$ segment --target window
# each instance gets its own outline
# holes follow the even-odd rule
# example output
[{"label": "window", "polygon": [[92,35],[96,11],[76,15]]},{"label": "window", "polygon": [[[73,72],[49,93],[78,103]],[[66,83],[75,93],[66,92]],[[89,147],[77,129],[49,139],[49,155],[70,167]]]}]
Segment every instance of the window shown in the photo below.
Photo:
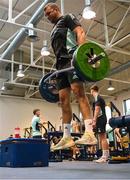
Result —
[{"label": "window", "polygon": [[107,119],[107,124],[109,121],[109,120],[112,116],[111,108],[108,106],[105,107]]},{"label": "window", "polygon": [[125,115],[130,115],[130,99],[126,99],[128,100],[124,100],[124,107]]}]

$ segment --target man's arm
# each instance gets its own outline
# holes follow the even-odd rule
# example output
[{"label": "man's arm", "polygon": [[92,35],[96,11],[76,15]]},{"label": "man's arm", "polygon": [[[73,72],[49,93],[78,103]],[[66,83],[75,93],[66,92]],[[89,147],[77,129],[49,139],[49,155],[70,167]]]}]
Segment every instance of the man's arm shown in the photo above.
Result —
[{"label": "man's arm", "polygon": [[94,120],[96,122],[100,112],[100,106],[95,106],[94,114],[93,118],[93,122]]},{"label": "man's arm", "polygon": [[47,124],[49,122],[45,120],[46,119],[41,116],[40,117],[40,123],[43,124]]},{"label": "man's arm", "polygon": [[74,31],[76,35],[77,45],[80,45],[86,42],[86,38],[85,33],[82,27],[80,26],[76,26],[78,27],[74,28],[73,33]]}]

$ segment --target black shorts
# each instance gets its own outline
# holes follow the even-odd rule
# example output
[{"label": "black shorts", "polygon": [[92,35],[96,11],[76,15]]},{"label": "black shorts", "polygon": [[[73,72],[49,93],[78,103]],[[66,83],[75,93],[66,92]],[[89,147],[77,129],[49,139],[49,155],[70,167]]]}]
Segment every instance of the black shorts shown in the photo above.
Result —
[{"label": "black shorts", "polygon": [[95,128],[96,133],[105,133],[106,131],[106,126],[107,120],[106,116],[105,116],[101,115],[103,116],[98,117],[96,123],[96,130]]},{"label": "black shorts", "polygon": [[71,71],[73,70],[65,72],[64,73],[60,73],[57,77],[57,89],[59,90],[70,87],[71,84],[75,82],[82,82],[80,81],[84,82],[83,81],[77,74],[75,70]]}]

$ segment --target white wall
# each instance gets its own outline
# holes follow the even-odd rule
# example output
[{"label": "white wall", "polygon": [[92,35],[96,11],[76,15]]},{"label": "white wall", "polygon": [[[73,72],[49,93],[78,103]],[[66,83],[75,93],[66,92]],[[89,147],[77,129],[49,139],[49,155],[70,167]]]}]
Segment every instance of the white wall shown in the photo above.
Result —
[{"label": "white wall", "polygon": [[[15,98],[8,98],[0,97],[0,140],[3,139],[7,138],[9,135],[14,133],[14,128],[16,127],[20,127],[21,131],[21,135],[23,136],[23,128],[28,127],[30,127],[31,123],[31,118],[32,120],[33,112],[32,114],[33,109],[38,108],[41,110],[41,114],[43,118],[47,121],[50,121],[57,129],[58,130],[60,124],[61,126],[61,122],[59,119],[61,115],[61,108],[57,105],[59,104],[52,104],[44,101],[38,100],[27,100]],[[77,105],[73,105],[73,112],[78,115],[79,112],[78,107]]]},{"label": "white wall", "polygon": [[120,111],[123,116],[124,114],[124,112],[123,101],[129,98],[130,98],[130,92],[128,91],[126,92],[124,92],[120,94],[118,94],[116,98],[111,98],[106,100],[106,102],[108,102],[112,101],[115,105]]},{"label": "white wall", "polygon": [[[21,128],[21,135],[23,135],[23,128],[28,127],[30,127],[33,114],[32,113],[33,109],[37,108],[41,109],[41,114],[43,118],[47,121],[49,121],[58,129],[61,124],[60,118],[61,114],[61,109],[57,104],[53,104],[43,101],[39,100],[27,100],[15,98],[8,98],[0,97],[0,140],[3,139],[7,138],[9,135],[14,133],[14,128],[18,126],[19,127]],[[125,92],[123,93],[118,95],[116,98],[106,99],[106,102],[108,102],[112,101],[117,107],[121,112],[123,116],[124,112],[123,107],[123,100],[130,98],[130,92]],[[77,105],[73,105],[73,112],[77,115],[79,115],[79,109]]]}]

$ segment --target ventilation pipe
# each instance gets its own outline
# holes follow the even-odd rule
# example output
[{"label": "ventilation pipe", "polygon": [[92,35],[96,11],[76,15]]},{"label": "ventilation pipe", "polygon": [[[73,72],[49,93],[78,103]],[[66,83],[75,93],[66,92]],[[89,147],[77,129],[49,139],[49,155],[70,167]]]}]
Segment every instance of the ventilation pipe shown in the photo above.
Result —
[{"label": "ventilation pipe", "polygon": [[125,64],[124,64],[112,69],[108,76],[110,76],[121,72],[122,71],[123,71],[129,68],[130,66],[130,61],[129,61]]},{"label": "ventilation pipe", "polygon": [[[11,56],[18,47],[22,44],[25,39],[25,38],[27,35],[27,29],[25,28],[21,28],[20,30],[13,40],[9,45],[7,48],[2,54],[0,58],[3,59],[10,59]],[[37,25],[39,21],[40,21],[44,14],[43,11],[43,9],[47,3],[54,2],[57,0],[43,0],[43,1],[40,6],[31,18],[26,25],[27,27],[31,22],[33,25]]]}]

